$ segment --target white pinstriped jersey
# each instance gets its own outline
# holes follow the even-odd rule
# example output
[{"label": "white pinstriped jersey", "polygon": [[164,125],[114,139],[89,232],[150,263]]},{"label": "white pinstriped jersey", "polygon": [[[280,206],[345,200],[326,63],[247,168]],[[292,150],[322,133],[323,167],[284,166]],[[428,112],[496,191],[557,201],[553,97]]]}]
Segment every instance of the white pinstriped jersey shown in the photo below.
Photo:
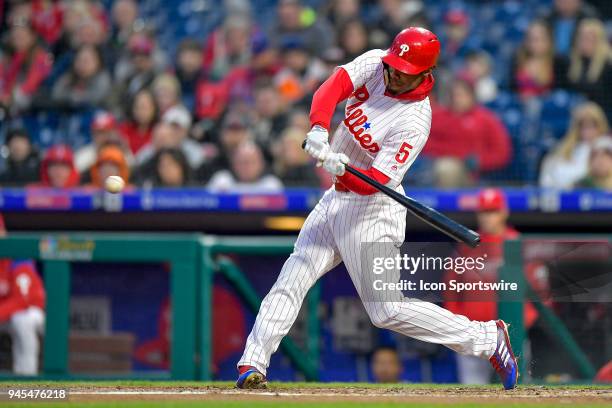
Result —
[{"label": "white pinstriped jersey", "polygon": [[389,187],[396,187],[400,184],[406,172],[419,154],[427,141],[431,126],[431,109],[428,97],[420,101],[402,100],[385,95],[385,88],[382,58],[385,54],[385,50],[375,49],[361,55],[351,62],[342,66],[348,74],[354,86],[355,91],[346,102],[345,118],[332,137],[331,146],[333,151],[347,154],[352,165],[366,169],[373,167],[390,177]]},{"label": "white pinstriped jersey", "polygon": [[[392,259],[401,252],[399,244],[404,240],[407,209],[383,194],[362,195],[337,191],[332,186],[324,195],[305,221],[294,247],[294,251],[285,263],[276,282],[263,301],[238,366],[252,366],[265,375],[272,355],[294,323],[307,292],[318,279],[343,261],[369,316],[374,324],[420,340],[441,344],[461,353],[487,359],[494,353],[497,342],[497,328],[495,322],[475,322],[430,303],[401,298],[396,293],[377,297],[368,283],[372,272],[368,258],[364,258],[363,243],[387,243],[388,257]],[[331,146],[333,151],[346,153],[353,165],[367,169],[372,166],[390,177],[388,185],[402,192],[401,183],[404,174],[419,154],[428,138],[431,121],[431,110],[428,98],[416,103],[384,96],[385,90],[381,57],[385,51],[373,49],[344,66],[356,89],[347,102],[345,119],[333,136]],[[388,282],[397,282],[400,276],[399,271]]]}]

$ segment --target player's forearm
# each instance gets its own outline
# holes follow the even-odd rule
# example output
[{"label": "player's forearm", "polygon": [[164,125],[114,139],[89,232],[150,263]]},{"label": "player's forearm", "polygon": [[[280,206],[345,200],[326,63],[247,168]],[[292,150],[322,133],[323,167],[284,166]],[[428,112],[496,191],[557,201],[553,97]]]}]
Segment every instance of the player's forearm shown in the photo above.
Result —
[{"label": "player's forearm", "polygon": [[338,103],[348,98],[353,91],[353,84],[347,72],[342,68],[338,68],[318,89],[314,94],[310,114],[310,118],[311,126],[320,125],[329,131],[332,116]]},{"label": "player's forearm", "polygon": [[[361,195],[370,195],[379,191],[376,188],[363,181],[354,175],[348,172],[343,175],[337,177],[337,181],[342,184],[351,191]],[[390,178],[378,170],[373,167],[367,170],[355,167],[352,167],[356,170],[377,181],[382,184],[387,184],[390,180]]]}]

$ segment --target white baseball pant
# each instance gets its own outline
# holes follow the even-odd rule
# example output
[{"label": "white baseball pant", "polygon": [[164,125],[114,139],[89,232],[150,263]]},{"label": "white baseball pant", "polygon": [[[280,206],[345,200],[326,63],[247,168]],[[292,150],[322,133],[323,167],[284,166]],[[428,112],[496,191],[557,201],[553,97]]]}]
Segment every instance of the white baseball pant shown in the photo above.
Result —
[{"label": "white baseball pant", "polygon": [[294,250],[284,265],[277,280],[262,303],[251,333],[248,337],[244,353],[237,365],[251,365],[266,375],[272,353],[276,351],[283,337],[288,333],[296,318],[303,301],[308,291],[320,277],[343,261],[372,322],[376,327],[389,329],[420,340],[444,345],[462,354],[488,358],[494,353],[497,340],[497,329],[494,321],[485,322],[471,321],[464,316],[454,314],[434,304],[406,298],[398,299],[392,291],[382,302],[372,295],[371,288],[363,288],[363,274],[373,272],[363,269],[361,243],[390,243],[389,248],[398,253],[405,236],[406,209],[387,196],[379,193],[367,196],[335,191],[332,186],[324,195],[307,218],[294,246]]}]

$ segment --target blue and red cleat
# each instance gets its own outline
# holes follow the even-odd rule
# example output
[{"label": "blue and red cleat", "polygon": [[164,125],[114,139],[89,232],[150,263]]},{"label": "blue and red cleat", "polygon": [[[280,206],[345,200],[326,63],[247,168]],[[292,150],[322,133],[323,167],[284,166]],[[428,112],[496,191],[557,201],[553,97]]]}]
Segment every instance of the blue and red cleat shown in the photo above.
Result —
[{"label": "blue and red cleat", "polygon": [[497,320],[496,322],[498,334],[497,345],[495,352],[489,359],[490,362],[501,379],[505,390],[513,389],[517,386],[518,378],[518,364],[510,343],[507,325],[503,320]]},{"label": "blue and red cleat", "polygon": [[255,368],[251,366],[238,366],[239,376],[236,382],[236,387],[240,389],[265,389],[267,385],[267,381],[265,375]]}]

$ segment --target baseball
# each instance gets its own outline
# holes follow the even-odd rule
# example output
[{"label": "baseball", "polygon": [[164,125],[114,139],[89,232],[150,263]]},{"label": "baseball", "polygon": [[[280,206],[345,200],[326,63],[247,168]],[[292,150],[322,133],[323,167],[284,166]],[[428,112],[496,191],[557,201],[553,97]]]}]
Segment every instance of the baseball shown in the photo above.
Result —
[{"label": "baseball", "polygon": [[119,176],[110,176],[106,178],[105,183],[105,187],[106,191],[107,191],[114,194],[118,193],[122,191],[125,185],[125,183],[123,179]]}]

